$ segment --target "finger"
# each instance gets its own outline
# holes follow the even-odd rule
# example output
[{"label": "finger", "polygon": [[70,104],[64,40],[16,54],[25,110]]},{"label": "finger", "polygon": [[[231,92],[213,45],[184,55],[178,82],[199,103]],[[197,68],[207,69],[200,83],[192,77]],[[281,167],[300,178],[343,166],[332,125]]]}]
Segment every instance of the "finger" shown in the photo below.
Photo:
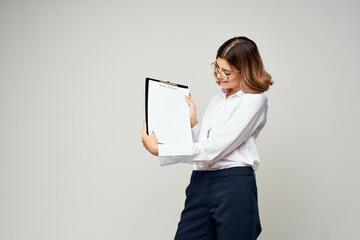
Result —
[{"label": "finger", "polygon": [[155,139],[157,143],[157,138],[155,132],[153,131],[152,130],[151,137]]},{"label": "finger", "polygon": [[[189,99],[185,98],[185,100],[190,107],[190,103],[191,103]],[[185,97],[186,97],[186,96],[185,95]]]},{"label": "finger", "polygon": [[142,133],[143,135],[147,135],[146,130],[146,122],[147,121],[143,120],[143,128]]},{"label": "finger", "polygon": [[189,92],[189,101],[193,104],[194,104],[191,94]]}]

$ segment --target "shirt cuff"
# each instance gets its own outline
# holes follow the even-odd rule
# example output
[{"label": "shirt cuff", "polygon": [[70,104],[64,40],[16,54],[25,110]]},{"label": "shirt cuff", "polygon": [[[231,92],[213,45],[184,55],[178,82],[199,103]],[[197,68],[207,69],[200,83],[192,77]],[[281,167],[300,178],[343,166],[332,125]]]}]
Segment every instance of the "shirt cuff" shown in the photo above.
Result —
[{"label": "shirt cuff", "polygon": [[161,166],[165,166],[178,163],[178,161],[176,161],[173,157],[169,156],[159,156],[160,167]]},{"label": "shirt cuff", "polygon": [[162,144],[158,144],[158,156],[159,158],[160,166],[165,166],[177,163],[179,162],[172,156],[169,156],[169,150],[168,150],[166,145]]},{"label": "shirt cuff", "polygon": [[198,138],[200,133],[200,126],[199,122],[192,128],[191,128],[193,140],[193,142],[198,142]]},{"label": "shirt cuff", "polygon": [[158,152],[159,156],[175,156],[188,155],[192,155],[193,153],[193,144],[183,144],[179,145],[175,144],[158,144]]},{"label": "shirt cuff", "polygon": [[206,161],[207,157],[201,143],[192,143],[190,144],[181,144],[177,145],[169,144],[158,144],[158,150],[159,156],[160,166],[163,166],[177,163],[181,162],[188,163],[193,163],[197,161]]}]

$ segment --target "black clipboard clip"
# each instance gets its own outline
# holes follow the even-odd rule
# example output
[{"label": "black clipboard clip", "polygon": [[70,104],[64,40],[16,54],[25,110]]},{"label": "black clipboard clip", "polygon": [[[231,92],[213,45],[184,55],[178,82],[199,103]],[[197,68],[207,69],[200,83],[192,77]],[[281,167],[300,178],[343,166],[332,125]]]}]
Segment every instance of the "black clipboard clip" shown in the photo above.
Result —
[{"label": "black clipboard clip", "polygon": [[169,81],[165,81],[159,80],[160,83],[158,84],[163,87],[168,87],[173,89],[177,89],[178,88],[178,84],[174,83],[172,83]]}]

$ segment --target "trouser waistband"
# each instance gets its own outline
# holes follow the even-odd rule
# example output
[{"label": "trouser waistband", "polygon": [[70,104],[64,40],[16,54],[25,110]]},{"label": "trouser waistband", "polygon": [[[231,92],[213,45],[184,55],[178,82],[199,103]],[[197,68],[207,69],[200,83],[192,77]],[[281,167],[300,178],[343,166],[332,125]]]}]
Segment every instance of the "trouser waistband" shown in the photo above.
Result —
[{"label": "trouser waistband", "polygon": [[224,169],[216,170],[209,170],[205,171],[197,170],[193,170],[191,177],[193,179],[201,179],[216,178],[232,176],[240,176],[255,175],[255,172],[252,167],[233,167]]}]

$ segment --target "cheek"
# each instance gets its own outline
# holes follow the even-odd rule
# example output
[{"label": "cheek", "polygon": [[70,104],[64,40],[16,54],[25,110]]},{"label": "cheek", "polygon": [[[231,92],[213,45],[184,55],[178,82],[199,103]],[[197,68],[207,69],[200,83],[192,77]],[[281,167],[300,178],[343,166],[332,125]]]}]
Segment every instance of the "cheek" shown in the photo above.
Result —
[{"label": "cheek", "polygon": [[228,82],[233,85],[238,85],[240,83],[240,79],[233,79]]},{"label": "cheek", "polygon": [[239,84],[241,82],[241,78],[239,77],[237,77],[233,79],[232,82],[232,83],[237,84]]}]

